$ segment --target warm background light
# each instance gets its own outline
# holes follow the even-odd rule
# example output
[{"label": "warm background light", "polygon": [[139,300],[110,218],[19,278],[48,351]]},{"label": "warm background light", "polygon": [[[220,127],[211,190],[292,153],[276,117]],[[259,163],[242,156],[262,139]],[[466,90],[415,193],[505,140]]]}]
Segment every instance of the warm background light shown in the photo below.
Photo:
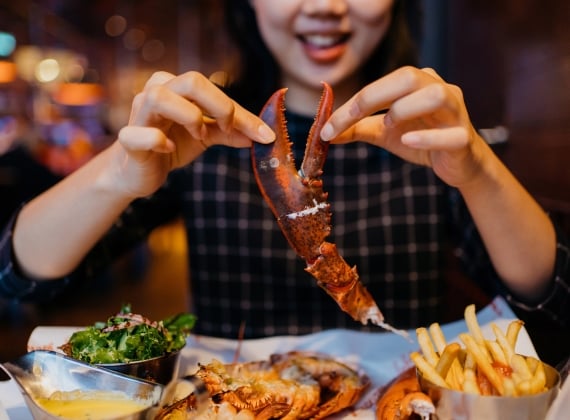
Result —
[{"label": "warm background light", "polygon": [[38,81],[43,82],[51,82],[55,80],[59,77],[60,73],[60,66],[57,60],[52,58],[48,58],[40,61],[36,67],[35,76]]},{"label": "warm background light", "polygon": [[16,78],[17,72],[16,65],[12,62],[4,61],[0,61],[0,83],[8,83],[13,82]]},{"label": "warm background light", "polygon": [[60,104],[74,106],[92,105],[101,101],[103,97],[103,89],[100,84],[92,83],[61,83],[53,96],[54,101]]}]

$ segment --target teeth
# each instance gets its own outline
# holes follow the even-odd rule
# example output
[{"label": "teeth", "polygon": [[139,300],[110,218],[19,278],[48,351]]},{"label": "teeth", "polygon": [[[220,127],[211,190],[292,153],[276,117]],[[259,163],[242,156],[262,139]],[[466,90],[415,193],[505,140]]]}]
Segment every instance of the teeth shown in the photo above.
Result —
[{"label": "teeth", "polygon": [[309,35],[303,36],[306,42],[320,48],[329,47],[334,45],[342,39],[342,35],[326,35],[317,34],[313,35]]}]

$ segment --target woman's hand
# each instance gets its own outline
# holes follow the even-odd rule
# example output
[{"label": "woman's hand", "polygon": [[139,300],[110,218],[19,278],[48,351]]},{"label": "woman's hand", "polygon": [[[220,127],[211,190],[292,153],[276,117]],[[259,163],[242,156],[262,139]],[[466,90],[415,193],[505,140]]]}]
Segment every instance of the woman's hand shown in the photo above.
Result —
[{"label": "woman's hand", "polygon": [[[443,81],[433,70],[404,67],[366,86],[333,113],[321,133],[323,139],[341,143],[361,140],[380,146],[407,160],[430,166],[443,181],[459,189],[475,222],[496,270],[510,290],[522,298],[534,301],[541,298],[549,286],[553,270],[556,252],[556,238],[553,225],[543,210],[476,132],[470,121],[460,89]],[[387,109],[387,114],[376,114]]]},{"label": "woman's hand", "polygon": [[[461,91],[458,87],[445,82],[431,69],[419,69],[412,67],[403,67],[366,86],[333,113],[322,132],[323,138],[338,143],[343,143],[360,140],[382,147],[406,160],[432,167],[436,174],[448,184],[459,187],[473,180],[480,171],[484,156],[489,150],[470,122]],[[386,114],[378,113],[384,110],[388,110]]]},{"label": "woman's hand", "polygon": [[169,172],[173,169],[188,164],[212,145],[221,144],[233,147],[251,147],[252,141],[269,142],[274,139],[274,133],[261,119],[246,110],[227,96],[203,75],[197,72],[190,72],[177,76],[164,72],[157,72],[149,79],[144,88],[134,99],[128,125],[119,131],[118,141],[112,146],[116,149],[118,185],[123,189],[125,194],[134,198],[149,195],[161,186]]}]

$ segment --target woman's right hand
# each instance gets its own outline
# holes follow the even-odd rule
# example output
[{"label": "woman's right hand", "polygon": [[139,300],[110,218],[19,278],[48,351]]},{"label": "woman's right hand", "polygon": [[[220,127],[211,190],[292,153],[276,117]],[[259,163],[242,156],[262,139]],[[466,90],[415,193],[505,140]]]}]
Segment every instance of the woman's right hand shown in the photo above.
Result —
[{"label": "woman's right hand", "polygon": [[252,141],[266,143],[274,140],[275,134],[259,117],[246,110],[234,101],[203,75],[197,72],[191,71],[178,76],[163,72],[153,74],[142,91],[134,98],[128,125],[120,130],[117,141],[113,146],[117,172],[115,173],[117,185],[125,195],[134,199],[151,194],[160,187],[171,170],[185,165],[191,162],[211,145],[218,144],[233,147],[251,147]]}]

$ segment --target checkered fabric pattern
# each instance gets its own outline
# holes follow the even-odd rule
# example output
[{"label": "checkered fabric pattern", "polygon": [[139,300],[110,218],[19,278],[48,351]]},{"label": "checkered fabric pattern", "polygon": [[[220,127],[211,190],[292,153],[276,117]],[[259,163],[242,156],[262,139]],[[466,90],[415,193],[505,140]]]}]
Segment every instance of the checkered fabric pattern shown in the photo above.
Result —
[{"label": "checkered fabric pattern", "polygon": [[[133,203],[109,233],[91,253],[74,276],[80,278],[97,273],[115,257],[144,238],[153,228],[180,215],[184,218],[189,244],[192,312],[198,315],[195,333],[233,338],[238,337],[241,324],[245,325],[245,338],[309,333],[332,327],[378,331],[377,327],[365,327],[345,314],[304,269],[306,264],[289,246],[258,189],[251,167],[250,150],[212,147],[190,165],[172,173],[166,185],[153,196]],[[485,281],[479,283],[489,295],[505,294],[459,193],[440,182],[430,169],[405,162],[378,148],[362,143],[331,145],[323,176],[324,190],[328,192],[332,213],[332,233],[327,240],[336,244],[341,254],[350,265],[356,265],[362,282],[372,294],[389,323],[401,328],[409,328],[441,320],[445,288],[444,275],[444,248],[451,241],[471,278]],[[12,263],[9,228],[0,240],[0,294],[32,298],[54,294],[72,280],[68,278],[49,284],[32,282],[21,277]],[[567,246],[560,245],[556,287],[555,312],[568,317],[568,252]],[[297,164],[301,163],[306,136],[313,120],[288,113],[287,118]]]}]

